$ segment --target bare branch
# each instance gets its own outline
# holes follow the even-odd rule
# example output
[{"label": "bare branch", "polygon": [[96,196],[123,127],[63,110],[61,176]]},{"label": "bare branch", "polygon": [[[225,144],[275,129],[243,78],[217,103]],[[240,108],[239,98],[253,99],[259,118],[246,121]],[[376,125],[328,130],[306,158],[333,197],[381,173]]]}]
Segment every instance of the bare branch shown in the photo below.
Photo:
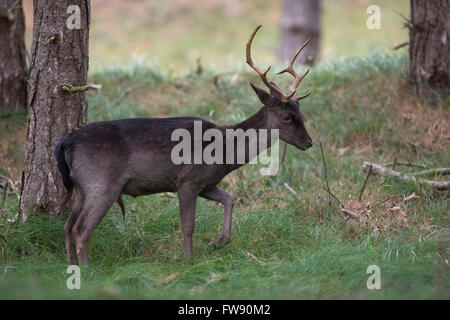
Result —
[{"label": "bare branch", "polygon": [[411,181],[417,183],[424,184],[434,188],[438,190],[446,190],[450,189],[450,181],[437,181],[427,180],[415,177],[411,175],[401,173],[397,171],[391,170],[380,165],[373,163],[368,162],[364,162],[363,166],[363,170],[369,170],[369,166],[372,166],[372,173],[376,175],[385,176],[392,176],[404,181]]},{"label": "bare branch", "polygon": [[404,47],[409,45],[409,41],[405,41],[407,42],[404,42],[398,45],[393,48],[395,50],[397,50]]},{"label": "bare branch", "polygon": [[370,176],[372,168],[370,166],[366,176],[359,194],[358,199],[360,202],[362,198],[362,196],[363,194],[368,180]]},{"label": "bare branch", "polygon": [[434,169],[430,169],[410,174],[413,176],[428,175],[434,174],[441,175],[443,175],[450,174],[450,168],[438,168]]},{"label": "bare branch", "polygon": [[322,145],[322,143],[320,140],[319,144],[315,143],[315,144],[319,146],[321,152],[324,169],[324,178],[325,176],[327,190],[329,195],[335,199],[339,204],[340,207],[343,208],[345,208],[344,207],[338,197],[333,194],[329,186],[327,168],[325,158]]},{"label": "bare branch", "polygon": [[412,167],[417,167],[425,169],[428,168],[424,165],[419,164],[404,162],[396,161],[396,159],[394,159],[394,163],[384,163],[381,165],[386,166],[391,166],[395,164],[396,165],[400,165]]}]

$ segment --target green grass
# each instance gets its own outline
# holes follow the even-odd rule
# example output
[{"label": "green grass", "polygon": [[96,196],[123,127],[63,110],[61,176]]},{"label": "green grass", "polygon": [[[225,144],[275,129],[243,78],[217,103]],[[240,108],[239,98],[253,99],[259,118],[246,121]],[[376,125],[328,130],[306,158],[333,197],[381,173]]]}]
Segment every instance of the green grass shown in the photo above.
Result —
[{"label": "green grass", "polygon": [[[63,224],[66,218],[34,214],[23,224],[6,224],[0,227],[0,232],[9,242],[0,241],[0,267],[13,266],[0,281],[0,298],[92,298],[233,299],[335,299],[415,299],[448,298],[448,265],[438,272],[448,251],[447,232],[448,194],[436,192],[420,185],[375,177],[369,180],[363,199],[375,203],[392,195],[417,193],[418,201],[401,207],[407,215],[408,223],[400,223],[388,218],[392,201],[371,211],[369,223],[361,225],[343,215],[335,203],[329,204],[323,177],[320,150],[312,148],[306,154],[289,146],[286,160],[276,177],[259,176],[258,166],[247,166],[231,174],[221,183],[236,199],[231,243],[218,250],[211,250],[208,243],[220,235],[224,208],[200,198],[197,208],[193,261],[187,261],[182,255],[182,242],[177,199],[165,194],[136,198],[125,197],[127,212],[125,220],[115,204],[94,232],[90,242],[91,267],[82,269],[82,290],[68,290],[65,285],[67,277]],[[436,124],[427,120],[448,121],[449,100],[436,108],[417,103],[407,79],[407,56],[376,53],[367,56],[344,59],[314,67],[301,87],[313,90],[313,94],[301,106],[310,133],[316,141],[319,135],[324,144],[332,191],[346,204],[356,199],[365,174],[361,169],[362,161],[391,162],[395,157],[433,167],[448,166],[448,140],[429,130]],[[137,117],[196,115],[223,124],[235,123],[257,111],[259,103],[247,82],[261,82],[245,69],[237,67],[234,72],[222,73],[213,68],[193,65],[189,74],[180,77],[163,71],[157,64],[152,68],[137,64],[127,68],[110,68],[92,75],[90,81],[103,84],[102,92],[89,93],[89,121]],[[373,264],[381,268],[382,290],[368,290],[366,268]],[[0,208],[12,217],[17,210],[18,199],[12,195]],[[5,158],[15,164],[23,151],[16,144],[12,144]],[[2,126],[25,126],[24,118],[20,116],[3,122]],[[285,189],[282,183],[288,183],[297,193],[297,197]],[[282,78],[281,84],[286,86],[290,79]],[[15,132],[11,129],[11,142]],[[411,168],[398,168],[406,172]]]}]

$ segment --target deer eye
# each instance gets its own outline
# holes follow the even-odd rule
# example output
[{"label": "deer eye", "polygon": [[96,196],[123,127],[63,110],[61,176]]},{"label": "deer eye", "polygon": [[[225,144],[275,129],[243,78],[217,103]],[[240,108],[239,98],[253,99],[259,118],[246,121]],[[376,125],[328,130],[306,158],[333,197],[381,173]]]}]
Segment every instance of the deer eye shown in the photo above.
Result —
[{"label": "deer eye", "polygon": [[286,122],[290,122],[291,119],[289,115],[282,115],[282,120]]}]

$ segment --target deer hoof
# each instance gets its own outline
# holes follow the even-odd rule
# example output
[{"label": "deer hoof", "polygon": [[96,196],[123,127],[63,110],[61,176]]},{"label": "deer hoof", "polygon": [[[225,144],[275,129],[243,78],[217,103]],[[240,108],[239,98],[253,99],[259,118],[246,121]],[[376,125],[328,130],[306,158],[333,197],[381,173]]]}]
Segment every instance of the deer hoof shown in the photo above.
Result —
[{"label": "deer hoof", "polygon": [[214,249],[218,249],[224,246],[228,241],[216,240],[218,241],[214,241],[210,243],[211,248]]}]

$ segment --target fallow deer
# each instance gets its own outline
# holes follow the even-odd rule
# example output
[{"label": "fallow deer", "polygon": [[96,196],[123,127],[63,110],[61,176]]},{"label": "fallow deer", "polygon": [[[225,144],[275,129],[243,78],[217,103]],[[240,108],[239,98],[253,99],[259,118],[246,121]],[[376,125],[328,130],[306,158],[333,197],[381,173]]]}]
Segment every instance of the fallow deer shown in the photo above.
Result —
[{"label": "fallow deer", "polygon": [[[171,138],[172,131],[182,128],[193,134],[194,121],[200,121],[204,130],[215,128],[224,134],[227,129],[278,130],[281,140],[296,147],[301,150],[305,150],[312,146],[312,141],[304,125],[303,115],[300,111],[298,101],[307,97],[310,92],[302,96],[295,95],[297,88],[309,70],[300,77],[293,68],[295,60],[308,41],[297,51],[287,67],[277,74],[287,72],[295,78],[288,95],[266,77],[270,67],[263,73],[254,63],[251,56],[251,47],[254,36],[261,26],[258,26],[251,35],[246,47],[246,61],[256,71],[263,82],[269,88],[270,93],[250,84],[263,105],[257,112],[242,122],[231,126],[222,126],[200,118],[192,117],[157,118],[135,118],[91,123],[78,130],[66,135],[60,140],[55,149],[56,158],[66,191],[65,203],[74,194],[73,208],[65,225],[66,247],[69,264],[88,265],[88,244],[91,233],[105,215],[114,202],[121,202],[121,194],[130,195],[134,197],[164,192],[176,192],[178,196],[181,225],[184,237],[184,253],[189,259],[192,255],[192,238],[194,227],[196,201],[198,196],[224,204],[224,222],[222,234],[218,240],[211,244],[214,248],[227,243],[230,239],[233,203],[233,198],[229,193],[217,186],[226,175],[245,164],[241,163],[183,164],[174,164],[171,158],[171,151],[176,143]],[[250,144],[259,141],[250,141],[244,148],[247,153]],[[245,155],[245,163],[250,162],[250,157]],[[257,148],[257,153],[262,152],[264,148]],[[274,141],[269,141],[268,146],[273,145]],[[238,145],[232,151],[237,152]]]}]

